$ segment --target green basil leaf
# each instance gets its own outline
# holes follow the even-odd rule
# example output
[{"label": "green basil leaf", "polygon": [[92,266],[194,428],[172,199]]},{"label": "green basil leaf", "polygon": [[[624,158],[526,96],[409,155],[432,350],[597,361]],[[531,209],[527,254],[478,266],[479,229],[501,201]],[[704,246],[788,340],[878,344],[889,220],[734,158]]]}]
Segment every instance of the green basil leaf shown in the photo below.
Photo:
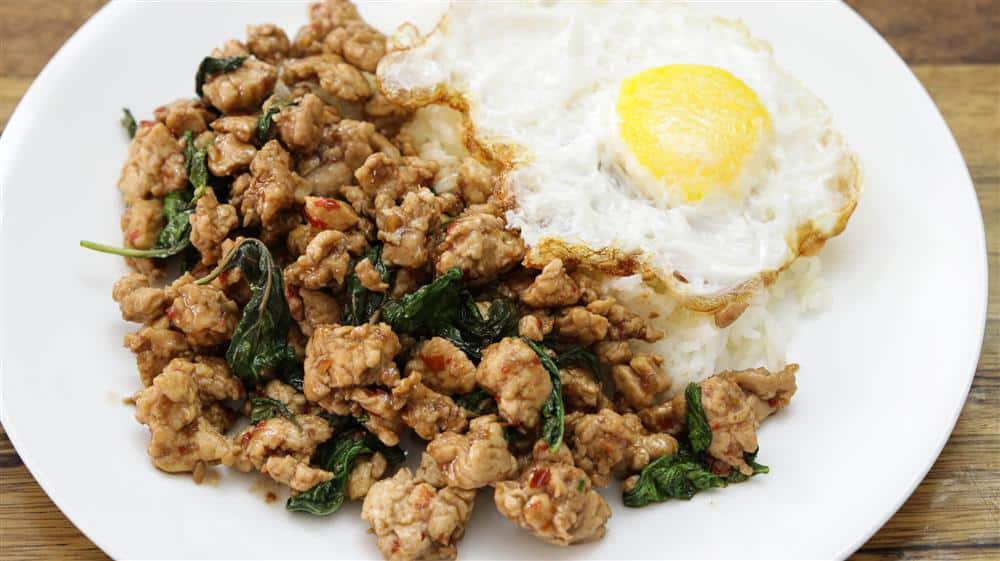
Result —
[{"label": "green basil leaf", "polygon": [[280,416],[287,418],[294,421],[295,417],[284,403],[275,399],[267,397],[253,397],[250,402],[251,406],[250,422],[255,425],[261,421]]},{"label": "green basil leaf", "polygon": [[196,93],[199,97],[203,97],[203,86],[209,74],[228,73],[234,71],[242,66],[247,57],[245,56],[223,57],[222,58],[206,57],[200,63],[196,73],[195,82],[195,89]]},{"label": "green basil leaf", "polygon": [[[372,316],[381,306],[385,298],[385,294],[371,291],[364,287],[352,267],[352,271],[346,283],[346,289],[347,299],[341,321],[345,325],[360,325],[368,322]],[[375,269],[379,274],[382,281],[387,283],[391,282],[392,272],[383,262],[381,256],[382,244],[373,244],[364,255],[373,265]]]},{"label": "green basil leaf", "polygon": [[541,413],[543,422],[542,427],[542,436],[552,451],[556,451],[562,442],[564,431],[564,418],[565,414],[562,393],[561,379],[558,367],[541,345],[527,338],[521,338],[537,355],[544,368],[548,371],[552,385],[552,392],[542,407]]},{"label": "green basil leaf", "polygon": [[456,404],[465,409],[474,415],[483,415],[495,405],[495,401],[492,395],[483,388],[479,388],[468,393],[454,396],[454,400]]},{"label": "green basil leaf", "polygon": [[555,361],[556,365],[561,369],[574,364],[584,366],[594,377],[599,383],[604,384],[604,379],[602,369],[598,358],[595,353],[582,346],[577,345],[569,348],[563,351],[556,356]]},{"label": "green basil leaf", "polygon": [[629,507],[642,507],[654,502],[661,502],[671,498],[689,500],[698,492],[706,489],[727,487],[726,479],[713,474],[703,461],[683,447],[676,454],[659,458],[650,463],[642,470],[634,487],[623,495],[623,503]]},{"label": "green basil leaf", "polygon": [[129,138],[134,138],[137,130],[137,123],[129,108],[122,108],[123,116],[120,121],[121,124],[128,134]]},{"label": "green basil leaf", "polygon": [[262,144],[267,142],[271,137],[273,125],[273,117],[286,107],[298,105],[298,103],[287,100],[279,99],[274,99],[266,111],[261,114],[258,118],[255,130],[255,135],[258,142]]},{"label": "green basil leaf", "polygon": [[370,433],[362,429],[353,429],[338,434],[318,448],[313,460],[314,465],[334,474],[333,479],[319,484],[308,490],[288,499],[285,507],[291,511],[300,511],[319,516],[327,516],[336,511],[344,502],[347,483],[354,461],[360,456],[381,452],[386,458],[390,466],[397,466],[405,460],[405,454],[398,446],[388,447],[384,445]]},{"label": "green basil leaf", "polygon": [[285,295],[282,271],[274,262],[266,246],[258,239],[248,238],[240,241],[223,259],[212,273],[196,282],[201,285],[209,282],[223,272],[238,267],[251,288],[252,296],[244,308],[226,354],[227,361],[233,371],[247,387],[255,387],[264,381],[298,367],[292,348],[288,345],[287,340],[292,321]]},{"label": "green basil leaf", "polygon": [[423,330],[432,330],[436,326],[449,324],[454,321],[461,299],[461,286],[462,270],[456,267],[416,291],[401,298],[387,301],[382,308],[382,319],[398,333],[414,333]]},{"label": "green basil leaf", "polygon": [[685,390],[686,408],[686,422],[688,430],[688,438],[694,452],[701,453],[708,449],[713,439],[712,431],[702,404],[700,386],[695,383],[689,383]]}]

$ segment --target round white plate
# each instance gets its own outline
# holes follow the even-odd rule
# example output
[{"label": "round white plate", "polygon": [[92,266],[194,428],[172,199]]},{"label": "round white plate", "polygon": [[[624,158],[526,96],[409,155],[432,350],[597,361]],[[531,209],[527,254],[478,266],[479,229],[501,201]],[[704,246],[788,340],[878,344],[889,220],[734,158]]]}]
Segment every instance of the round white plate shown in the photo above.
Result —
[{"label": "round white plate", "polygon": [[[458,553],[461,559],[844,558],[862,544],[902,503],[926,473],[946,441],[965,399],[982,341],[986,303],[986,256],[981,216],[966,167],[952,136],[928,95],[896,54],[862,19],[842,4],[801,3],[710,5],[711,10],[744,20],[756,35],[772,42],[779,63],[825,100],[864,167],[866,191],[846,233],[822,252],[833,295],[832,311],[804,325],[789,354],[803,365],[795,401],[761,430],[761,459],[773,472],[733,487],[637,510],[623,508],[615,485],[607,495],[614,511],[606,538],[597,543],[558,550],[535,539],[498,516],[487,491],[482,493]],[[243,37],[245,23],[275,22],[293,33],[307,19],[304,3],[115,3],[108,5],[73,36],[32,85],[0,139],[0,259],[0,399],[0,417],[23,460],[55,503],[100,547],[116,558],[379,558],[355,502],[328,519],[288,513],[281,503],[265,504],[256,478],[223,471],[220,484],[195,486],[189,476],[170,476],[153,469],[146,455],[147,432],[119,400],[139,388],[133,357],[120,343],[132,326],[123,323],[110,296],[112,282],[125,270],[121,260],[78,248],[79,238],[116,241],[122,204],[115,183],[126,154],[126,139],[117,122],[124,105],[144,119],[162,102],[193,95],[193,75],[200,58],[228,37]],[[425,27],[435,21],[439,6],[376,3],[362,9],[370,21],[386,30],[407,19]]]}]

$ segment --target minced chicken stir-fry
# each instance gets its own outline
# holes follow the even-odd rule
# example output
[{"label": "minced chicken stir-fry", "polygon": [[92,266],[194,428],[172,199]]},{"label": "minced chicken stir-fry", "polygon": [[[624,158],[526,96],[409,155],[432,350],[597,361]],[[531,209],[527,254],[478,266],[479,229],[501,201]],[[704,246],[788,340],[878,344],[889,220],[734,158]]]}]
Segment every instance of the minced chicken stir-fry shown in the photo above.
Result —
[{"label": "minced chicken stir-fry", "polygon": [[[744,480],[768,469],[756,461],[758,424],[788,403],[795,391],[795,364],[775,373],[763,369],[725,372],[674,391],[661,357],[633,349],[632,341],[655,341],[667,336],[602,292],[597,279],[556,259],[536,271],[522,266],[526,248],[517,232],[508,228],[493,189],[499,170],[470,156],[458,164],[454,191],[433,191],[439,164],[419,158],[401,127],[411,114],[382,97],[372,75],[386,48],[386,37],[363,21],[349,1],[330,0],[312,5],[309,22],[291,39],[274,24],[248,26],[246,40],[230,40],[202,61],[196,75],[197,98],[173,101],[137,124],[128,111],[123,122],[133,137],[118,185],[127,206],[121,219],[124,249],[83,242],[89,248],[124,255],[133,271],[116,282],[112,294],[125,320],[143,325],[124,340],[135,356],[143,389],[134,396],[136,419],[150,431],[148,451],[157,469],[192,473],[198,482],[213,464],[262,474],[289,488],[288,510],[328,516],[346,501],[363,501],[362,513],[386,559],[453,559],[479,490],[491,488],[499,513],[534,536],[560,546],[602,538],[612,509],[595,489],[621,478],[626,506],[637,507]],[[427,443],[416,472],[404,467],[400,438],[409,431]]]}]

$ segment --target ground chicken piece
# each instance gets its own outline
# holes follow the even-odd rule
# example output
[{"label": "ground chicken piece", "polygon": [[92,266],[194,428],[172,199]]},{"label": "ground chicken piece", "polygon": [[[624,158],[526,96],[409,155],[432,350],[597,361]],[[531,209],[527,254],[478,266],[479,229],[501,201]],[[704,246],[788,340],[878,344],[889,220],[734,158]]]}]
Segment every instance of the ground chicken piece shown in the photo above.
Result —
[{"label": "ground chicken piece", "polygon": [[780,371],[771,374],[767,369],[760,368],[737,371],[725,371],[716,375],[733,381],[745,392],[753,408],[758,424],[775,412],[787,406],[797,389],[795,376],[799,368],[799,364],[788,364]]},{"label": "ground chicken piece", "polygon": [[751,475],[754,471],[745,461],[744,454],[755,452],[758,448],[756,429],[760,422],[756,418],[753,407],[746,395],[733,380],[717,376],[713,376],[700,383],[702,403],[709,424],[712,429],[712,440],[708,450],[708,454],[747,475]]},{"label": "ground chicken piece", "polygon": [[221,358],[208,356],[196,356],[193,361],[186,358],[175,358],[166,366],[169,370],[182,372],[194,380],[198,390],[200,400],[204,403],[216,402],[226,400],[241,400],[245,396],[242,384],[233,374],[225,360]]},{"label": "ground chicken piece", "polygon": [[366,99],[373,94],[368,82],[358,69],[344,61],[340,56],[334,54],[311,55],[301,59],[294,59],[286,61],[282,70],[282,78],[286,83],[291,84],[307,80],[317,79],[321,88],[330,95],[348,101],[358,101]]},{"label": "ground chicken piece", "polygon": [[309,410],[309,405],[304,395],[291,386],[275,379],[270,381],[263,387],[263,396],[279,401],[285,405],[293,414],[298,415],[305,413]]},{"label": "ground chicken piece", "polygon": [[476,367],[468,357],[450,341],[440,337],[434,337],[420,343],[414,351],[411,358],[405,366],[405,373],[409,375],[418,371],[422,376],[422,382],[435,391],[449,395],[462,394],[470,392],[476,387]]},{"label": "ground chicken piece", "polygon": [[208,124],[213,120],[214,116],[211,112],[207,110],[200,100],[194,99],[179,99],[171,103],[154,109],[154,116],[156,120],[166,125],[172,135],[179,138],[187,131],[191,131],[195,136],[208,129]]},{"label": "ground chicken piece", "polygon": [[203,404],[202,411],[202,417],[207,423],[221,434],[223,434],[230,429],[239,417],[238,412],[230,409],[218,402]]},{"label": "ground chicken piece", "polygon": [[297,151],[313,150],[322,138],[324,128],[328,123],[327,115],[324,102],[314,94],[306,94],[299,99],[297,104],[284,107],[273,119],[278,131],[278,136],[290,150]]},{"label": "ground chicken piece", "polygon": [[253,145],[239,140],[233,134],[218,134],[213,141],[207,148],[207,160],[208,168],[214,176],[228,176],[246,170],[256,155],[257,150]]},{"label": "ground chicken piece", "polygon": [[252,143],[256,138],[256,132],[257,118],[252,116],[238,116],[226,116],[212,121],[210,125],[212,130],[220,134],[229,134],[241,142],[246,143]]},{"label": "ground chicken piece", "polygon": [[309,224],[317,230],[324,230],[329,229],[341,231],[346,231],[358,224],[361,219],[349,204],[332,198],[308,196],[305,199],[304,213]]},{"label": "ground chicken piece", "polygon": [[155,378],[152,385],[135,395],[136,419],[149,428],[151,436],[148,451],[158,469],[170,472],[180,472],[193,471],[198,462],[218,462],[226,452],[228,445],[224,437],[206,420],[200,417],[202,407],[196,382],[184,371],[172,368],[168,365],[164,372]]},{"label": "ground chicken piece", "polygon": [[399,340],[388,325],[380,323],[349,326],[320,325],[316,328],[307,345],[304,367],[304,389],[307,399],[317,402],[330,395],[332,389],[375,384],[390,370],[396,370],[393,360],[400,349]]},{"label": "ground chicken piece", "polygon": [[[210,104],[226,114],[255,111],[271,93],[277,80],[277,71],[275,66],[254,58],[247,58],[236,70],[227,73],[209,74],[203,86],[204,97]],[[212,56],[219,56],[217,50]]]},{"label": "ground chicken piece", "polygon": [[679,445],[674,437],[665,433],[642,434],[637,440],[630,445],[625,454],[625,468],[627,473],[638,473],[655,459],[676,453]]},{"label": "ground chicken piece", "polygon": [[427,445],[426,453],[437,463],[447,485],[464,489],[476,489],[511,477],[517,473],[517,462],[513,455],[509,452],[503,426],[495,415],[487,415],[471,420],[468,433],[461,435],[454,432],[444,432]]},{"label": "ground chicken piece", "polygon": [[[343,189],[356,192],[360,201],[354,208],[359,211],[366,206],[371,206],[361,189],[355,186],[348,186],[355,181],[355,173],[374,152],[375,139],[377,134],[373,123],[348,119],[343,119],[335,124],[323,128],[322,148],[317,155],[300,161],[300,171],[310,185],[311,193],[318,195],[331,196],[340,194]],[[328,115],[327,121],[334,120]]]},{"label": "ground chicken piece", "polygon": [[296,258],[304,254],[309,243],[320,231],[313,228],[307,224],[302,224],[292,229],[288,234],[286,238],[286,246],[289,252],[291,258]]},{"label": "ground chicken piece", "polygon": [[607,503],[591,486],[590,480],[584,471],[574,466],[572,458],[566,447],[561,447],[556,454],[549,452],[544,441],[538,441],[533,452],[534,460],[522,473],[518,480],[501,482],[496,485],[494,499],[499,512],[519,526],[529,531],[537,537],[553,544],[563,546],[597,540],[604,536],[611,511]]},{"label": "ground chicken piece", "polygon": [[537,355],[525,342],[516,338],[506,338],[482,350],[482,359],[477,369],[476,382],[495,396],[501,416],[513,425],[529,428],[535,427],[538,422],[540,409],[550,395],[553,388],[549,374],[542,365]]},{"label": "ground chicken piece", "polygon": [[461,267],[466,282],[474,285],[490,282],[519,263],[525,254],[525,246],[517,232],[506,229],[506,221],[501,217],[485,212],[479,212],[475,209],[469,209],[460,217],[448,224],[444,238],[436,248],[434,262],[437,273],[442,274],[455,267]]},{"label": "ground chicken piece", "polygon": [[[404,121],[412,115],[412,110],[396,103],[392,101],[376,88],[373,95],[364,105],[364,112],[366,117],[370,120],[379,121],[389,123],[399,123]],[[412,156],[416,155],[416,150],[404,150],[401,145],[400,149],[403,154],[408,156]]]},{"label": "ground chicken piece", "polygon": [[185,334],[189,343],[194,346],[208,347],[224,343],[231,338],[239,319],[239,309],[236,303],[231,300],[220,290],[210,286],[192,284],[181,285],[176,291],[176,296],[167,312],[172,324]]},{"label": "ground chicken piece", "polygon": [[589,302],[586,309],[591,312],[605,317],[609,320],[608,338],[614,340],[639,339],[652,343],[662,339],[664,335],[662,331],[650,326],[637,315],[628,310],[625,306],[617,303],[610,298]]},{"label": "ground chicken piece", "polygon": [[285,269],[284,277],[286,284],[315,290],[329,286],[336,292],[343,284],[350,266],[350,255],[348,251],[348,239],[343,233],[335,230],[324,230],[314,237],[309,243],[304,254],[299,257],[294,263]]},{"label": "ground chicken piece", "polygon": [[[311,336],[317,326],[324,324],[334,324],[339,323],[341,315],[340,306],[336,299],[321,291],[303,289],[298,289],[298,297],[297,302],[301,302],[301,306],[292,309],[293,318],[297,320],[302,331],[307,336]],[[291,308],[293,299],[289,298],[289,303]]]},{"label": "ground chicken piece", "polygon": [[620,364],[626,364],[631,360],[633,355],[628,342],[624,341],[601,341],[594,345],[594,351],[600,361],[605,365],[612,366]]},{"label": "ground chicken piece", "polygon": [[129,205],[121,217],[120,224],[126,248],[149,249],[155,245],[157,238],[165,223],[163,216],[163,204],[158,198],[149,200],[138,200]]},{"label": "ground chicken piece", "polygon": [[493,190],[495,178],[490,168],[473,158],[467,156],[459,167],[457,184],[462,197],[468,205],[486,203]]},{"label": "ground chicken piece", "polygon": [[272,64],[279,64],[288,54],[290,43],[288,37],[281,28],[271,23],[256,25],[248,25],[246,29],[248,49],[256,58]]},{"label": "ground chicken piece", "polygon": [[127,204],[152,197],[162,197],[169,193],[184,188],[187,184],[183,147],[163,124],[143,122],[139,127],[129,147],[128,157],[122,169],[118,185]]},{"label": "ground chicken piece", "polygon": [[365,289],[373,292],[383,293],[389,290],[389,285],[383,281],[381,275],[371,260],[366,257],[357,263],[355,267],[355,273],[360,283]]},{"label": "ground chicken piece", "polygon": [[413,373],[392,390],[392,399],[405,402],[400,411],[403,422],[414,430],[418,436],[426,440],[431,440],[441,433],[447,431],[463,431],[467,425],[464,409],[458,406],[450,397],[436,392],[421,383],[421,373]]},{"label": "ground chicken piece", "polygon": [[377,452],[370,457],[357,459],[354,463],[348,476],[346,488],[346,494],[352,500],[361,500],[367,495],[373,484],[382,478],[388,470],[388,462],[381,453]]},{"label": "ground chicken piece", "polygon": [[601,385],[589,370],[578,367],[571,367],[560,370],[563,394],[566,405],[569,409],[599,410],[603,408],[613,408],[612,404],[602,391]]},{"label": "ground chicken piece", "polygon": [[143,385],[149,387],[152,383],[154,378],[161,373],[165,366],[174,358],[191,356],[191,348],[184,334],[176,330],[170,328],[169,321],[166,317],[162,317],[154,323],[142,328],[138,332],[126,335],[124,345],[136,354],[137,365]]},{"label": "ground chicken piece", "polygon": [[626,472],[638,472],[653,459],[677,452],[677,441],[665,434],[646,435],[639,417],[633,414],[621,415],[610,409],[603,409],[595,414],[572,413],[566,417],[566,438],[572,451],[575,464],[588,474],[595,485],[603,487],[608,485],[612,474],[622,475]]},{"label": "ground chicken piece", "polygon": [[219,203],[213,190],[209,189],[197,201],[195,211],[190,219],[191,229],[190,239],[191,243],[201,254],[201,262],[206,265],[214,265],[222,257],[221,244],[228,236],[230,232],[238,226],[239,222],[236,210],[232,205]]},{"label": "ground chicken piece", "polygon": [[350,64],[362,70],[374,73],[378,63],[386,52],[386,40],[384,35],[380,32],[361,20],[353,20],[342,26],[333,29],[327,33],[323,41],[323,51],[340,55]]},{"label": "ground chicken piece", "polygon": [[582,306],[575,306],[558,311],[554,326],[557,335],[562,339],[575,341],[586,346],[605,339],[608,335],[609,323],[606,317],[592,312]]},{"label": "ground chicken piece", "polygon": [[412,157],[395,159],[384,153],[374,153],[369,156],[354,174],[359,187],[352,190],[344,189],[345,196],[359,212],[374,216],[375,209],[392,206],[408,192],[431,187],[439,167],[435,162]]},{"label": "ground chicken piece", "polygon": [[656,354],[638,353],[631,360],[628,365],[614,365],[611,370],[617,391],[631,407],[642,408],[651,406],[659,401],[657,397],[669,390],[671,383],[670,378],[662,368],[663,358]]},{"label": "ground chicken piece", "polygon": [[422,188],[418,191],[407,193],[399,206],[384,206],[377,210],[376,219],[379,240],[384,241],[382,257],[387,264],[413,268],[422,267],[427,261],[429,254],[428,247],[428,233],[439,224],[442,207],[442,199],[426,188]]},{"label": "ground chicken piece", "polygon": [[290,154],[275,140],[271,140],[260,149],[250,165],[251,181],[242,197],[241,206],[245,226],[262,225],[265,237],[282,235],[298,224],[300,219],[297,206],[304,201],[307,186],[300,176],[291,171],[292,161]]},{"label": "ground chicken piece", "polygon": [[518,334],[534,341],[542,341],[546,335],[552,332],[554,325],[554,319],[551,315],[544,311],[537,311],[533,313],[522,315],[518,323]]},{"label": "ground chicken piece", "polygon": [[390,298],[399,298],[415,291],[426,283],[428,276],[424,271],[405,268],[399,268],[396,272]]},{"label": "ground chicken piece", "polygon": [[683,408],[684,402],[683,391],[675,395],[673,400],[652,406],[638,411],[638,414],[644,426],[650,431],[667,433],[675,435],[679,433],[685,422],[683,414],[679,414],[680,409],[674,407],[674,403],[679,399]]},{"label": "ground chicken piece", "polygon": [[269,456],[260,470],[261,473],[267,475],[277,482],[285,485],[296,491],[306,491],[318,484],[333,479],[334,475],[327,471],[310,466],[307,462],[291,456]]},{"label": "ground chicken piece", "polygon": [[365,498],[362,509],[362,518],[368,522],[377,538],[377,546],[388,561],[396,561],[456,559],[457,543],[463,535],[465,526],[472,511],[475,491],[450,487],[436,488],[430,484],[413,477],[409,469],[403,468],[394,477],[374,483]]},{"label": "ground chicken piece", "polygon": [[520,294],[521,301],[530,306],[538,308],[569,306],[576,304],[581,296],[580,288],[576,283],[566,272],[561,259],[554,259],[545,266],[541,273],[537,276],[529,287]]},{"label": "ground chicken piece", "polygon": [[163,289],[151,287],[149,280],[145,275],[138,273],[129,273],[121,278],[115,283],[112,293],[113,300],[118,303],[124,320],[141,323],[150,323],[163,315],[169,299]]}]

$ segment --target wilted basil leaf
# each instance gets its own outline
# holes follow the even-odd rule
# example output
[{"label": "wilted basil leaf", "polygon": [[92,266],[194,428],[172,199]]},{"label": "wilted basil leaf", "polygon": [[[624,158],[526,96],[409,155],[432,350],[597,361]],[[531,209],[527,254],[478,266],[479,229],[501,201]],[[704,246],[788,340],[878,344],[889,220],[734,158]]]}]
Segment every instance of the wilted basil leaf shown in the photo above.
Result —
[{"label": "wilted basil leaf", "polygon": [[543,366],[549,373],[552,386],[552,392],[542,407],[541,413],[543,422],[542,429],[542,436],[552,451],[557,450],[563,440],[565,414],[562,396],[562,388],[559,370],[555,363],[549,356],[543,347],[528,338],[523,338],[524,342],[535,352]]},{"label": "wilted basil leaf", "polygon": [[281,416],[294,421],[295,417],[284,403],[275,399],[267,397],[256,397],[251,399],[251,406],[250,423],[255,424],[274,417]]},{"label": "wilted basil leaf", "polygon": [[134,138],[137,130],[137,123],[129,108],[122,108],[123,116],[120,121],[120,122],[130,138]]},{"label": "wilted basil leaf", "polygon": [[708,449],[713,439],[712,431],[702,404],[700,386],[695,383],[689,383],[685,390],[686,408],[686,421],[688,433],[688,438],[695,453],[699,453]]}]

